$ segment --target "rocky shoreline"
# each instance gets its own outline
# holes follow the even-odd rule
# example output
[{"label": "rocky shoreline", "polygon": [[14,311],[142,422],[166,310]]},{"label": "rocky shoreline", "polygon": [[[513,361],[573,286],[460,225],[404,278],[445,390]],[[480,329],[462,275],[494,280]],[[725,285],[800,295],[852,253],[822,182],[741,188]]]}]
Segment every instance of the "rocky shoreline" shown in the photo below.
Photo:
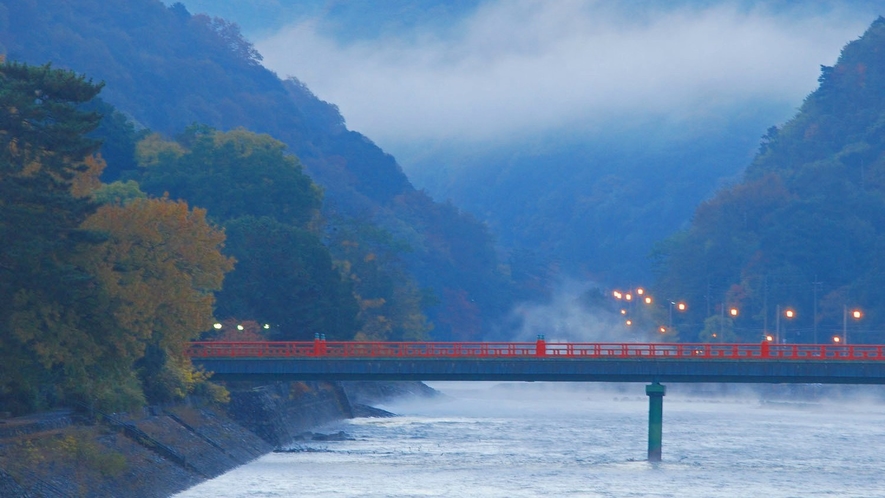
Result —
[{"label": "rocky shoreline", "polygon": [[337,420],[365,416],[391,416],[388,412],[371,407],[379,402],[405,396],[433,396],[436,392],[423,384],[406,382],[282,382],[268,385],[231,387],[231,402],[226,405],[214,405],[195,398],[173,405],[148,407],[140,413],[120,414],[91,414],[73,410],[64,410],[27,417],[0,420],[0,496],[9,498],[54,497],[167,497],[275,450],[285,448],[316,434],[309,430]]}]

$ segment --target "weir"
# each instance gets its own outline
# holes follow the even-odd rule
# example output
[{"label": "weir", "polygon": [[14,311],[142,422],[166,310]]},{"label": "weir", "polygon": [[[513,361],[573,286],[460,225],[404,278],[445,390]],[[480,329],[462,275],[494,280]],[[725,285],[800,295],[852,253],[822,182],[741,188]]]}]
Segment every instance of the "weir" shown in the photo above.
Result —
[{"label": "weir", "polygon": [[662,461],[663,398],[667,389],[660,382],[750,383],[885,384],[885,345],[807,345],[731,344],[549,343],[540,335],[534,343],[508,343],[330,342],[320,339],[310,342],[193,342],[186,352],[195,365],[213,373],[213,378],[221,380],[258,380],[475,381],[638,382],[647,383],[646,392],[649,399],[648,460],[654,462]]}]

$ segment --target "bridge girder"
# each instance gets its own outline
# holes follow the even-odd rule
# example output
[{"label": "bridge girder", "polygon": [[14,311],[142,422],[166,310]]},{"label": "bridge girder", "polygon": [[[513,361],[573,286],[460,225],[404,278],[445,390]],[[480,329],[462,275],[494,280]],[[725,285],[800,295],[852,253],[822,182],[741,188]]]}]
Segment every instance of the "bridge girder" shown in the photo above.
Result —
[{"label": "bridge girder", "polygon": [[192,358],[194,364],[214,373],[215,380],[316,380],[509,381],[602,382],[752,383],[885,384],[885,361],[756,360],[642,359],[584,359],[548,358],[483,358],[479,359],[351,358]]}]

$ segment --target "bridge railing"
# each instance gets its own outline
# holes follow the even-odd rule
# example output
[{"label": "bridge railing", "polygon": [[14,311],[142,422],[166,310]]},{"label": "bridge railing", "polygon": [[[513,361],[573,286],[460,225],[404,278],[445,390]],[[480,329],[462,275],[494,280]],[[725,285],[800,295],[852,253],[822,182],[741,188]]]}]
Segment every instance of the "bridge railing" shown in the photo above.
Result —
[{"label": "bridge railing", "polygon": [[216,341],[192,342],[185,353],[194,358],[282,358],[305,357],[366,358],[517,358],[522,357],[659,359],[680,358],[744,360],[765,359],[796,360],[880,360],[885,361],[885,345],[875,345],[747,344],[676,343],[595,343],[519,342],[352,342],[315,340],[306,342],[226,342]]}]

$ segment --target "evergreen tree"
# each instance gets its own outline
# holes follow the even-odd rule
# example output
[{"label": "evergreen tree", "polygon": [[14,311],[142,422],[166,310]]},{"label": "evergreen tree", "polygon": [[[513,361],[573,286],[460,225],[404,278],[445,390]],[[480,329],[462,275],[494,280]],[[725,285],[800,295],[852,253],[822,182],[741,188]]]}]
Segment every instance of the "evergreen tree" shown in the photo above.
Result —
[{"label": "evergreen tree", "polygon": [[80,228],[81,223],[97,208],[89,198],[73,195],[76,176],[89,170],[88,158],[99,149],[100,143],[84,136],[97,127],[100,119],[99,114],[81,111],[78,107],[98,94],[102,86],[72,72],[52,69],[49,64],[38,67],[15,63],[5,63],[0,66],[0,241],[0,345],[0,400],[6,400],[15,412],[51,403],[62,394],[58,386],[85,387],[93,370],[99,368],[104,349],[97,331],[105,328],[106,318],[94,315],[90,308],[103,299],[101,290],[94,285],[90,275],[74,264],[72,257],[101,240],[94,233]]}]

